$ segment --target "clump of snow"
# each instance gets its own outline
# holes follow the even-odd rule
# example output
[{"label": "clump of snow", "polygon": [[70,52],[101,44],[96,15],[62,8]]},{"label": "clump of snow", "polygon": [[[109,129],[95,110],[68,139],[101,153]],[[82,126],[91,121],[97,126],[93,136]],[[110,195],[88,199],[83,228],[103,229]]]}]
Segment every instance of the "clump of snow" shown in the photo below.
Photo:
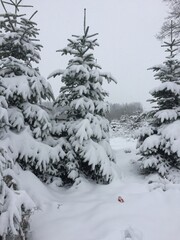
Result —
[{"label": "clump of snow", "polygon": [[159,87],[157,87],[150,91],[150,95],[151,94],[161,91],[165,90],[170,91],[175,94],[178,95],[180,94],[180,85],[176,84],[178,83],[168,82],[164,82],[162,83],[161,83]]},{"label": "clump of snow", "polygon": [[162,110],[157,112],[154,116],[154,117],[158,117],[156,118],[160,119],[161,123],[162,123],[166,120],[176,120],[178,116],[178,115],[177,111],[176,111],[172,109],[168,110],[167,108],[166,110]]},{"label": "clump of snow", "polygon": [[160,139],[161,137],[159,135],[155,134],[151,136],[145,139],[145,140],[141,146],[140,149],[140,151],[146,151],[148,149],[158,149],[158,148],[160,144]]}]

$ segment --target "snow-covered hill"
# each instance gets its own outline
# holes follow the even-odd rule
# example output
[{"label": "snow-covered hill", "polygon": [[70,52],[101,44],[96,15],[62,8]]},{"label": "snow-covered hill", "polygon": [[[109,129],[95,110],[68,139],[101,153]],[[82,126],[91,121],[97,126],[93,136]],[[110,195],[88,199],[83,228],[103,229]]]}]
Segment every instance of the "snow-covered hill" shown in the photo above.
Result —
[{"label": "snow-covered hill", "polygon": [[[180,209],[179,205],[180,201],[180,186],[171,184],[166,181],[160,180],[153,175],[154,181],[150,181],[150,177],[146,178],[138,173],[138,169],[137,164],[132,164],[137,161],[136,150],[136,141],[132,139],[127,141],[127,139],[119,137],[111,139],[111,145],[116,155],[117,161],[117,165],[114,169],[115,178],[111,184],[107,185],[97,185],[84,180],[77,186],[69,189],[59,188],[53,186],[47,187],[41,183],[36,177],[28,172],[24,172],[21,176],[23,180],[24,184],[23,188],[28,188],[28,191],[38,206],[31,219],[31,236],[33,240],[94,240],[179,240],[180,232]],[[120,199],[122,202],[118,201],[118,196]]]}]

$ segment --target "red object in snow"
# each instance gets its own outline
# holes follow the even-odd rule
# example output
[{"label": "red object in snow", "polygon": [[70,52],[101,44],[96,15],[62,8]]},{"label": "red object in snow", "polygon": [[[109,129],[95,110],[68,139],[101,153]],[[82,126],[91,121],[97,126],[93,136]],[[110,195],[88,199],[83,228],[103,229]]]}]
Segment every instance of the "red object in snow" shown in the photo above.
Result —
[{"label": "red object in snow", "polygon": [[120,203],[124,203],[124,199],[120,196],[118,196],[118,200]]}]

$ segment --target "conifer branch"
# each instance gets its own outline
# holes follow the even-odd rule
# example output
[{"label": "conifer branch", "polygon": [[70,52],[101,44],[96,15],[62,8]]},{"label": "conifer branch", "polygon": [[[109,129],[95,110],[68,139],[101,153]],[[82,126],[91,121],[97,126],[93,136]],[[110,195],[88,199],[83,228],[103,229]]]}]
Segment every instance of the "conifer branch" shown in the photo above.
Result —
[{"label": "conifer branch", "polygon": [[17,5],[20,7],[34,7],[31,5]]},{"label": "conifer branch", "polygon": [[36,10],[29,19],[30,20],[35,16],[38,11]]},{"label": "conifer branch", "polygon": [[13,0],[10,0],[12,3],[4,1],[3,0],[4,3],[12,6],[13,5],[15,4],[11,1]]},{"label": "conifer branch", "polygon": [[[13,13],[8,13],[4,14],[0,14],[0,17],[6,17],[10,16],[11,17],[16,17],[14,16],[21,17],[26,16],[26,14],[22,14],[16,15]],[[7,20],[3,21],[5,22],[9,21]],[[12,20],[11,19],[11,21],[12,21]],[[8,16],[7,16],[7,15],[8,15]]]},{"label": "conifer branch", "polygon": [[72,35],[72,37],[80,38],[79,37],[78,35]]},{"label": "conifer branch", "polygon": [[17,14],[19,11],[18,7],[17,0],[15,0],[15,28],[17,25]]},{"label": "conifer branch", "polygon": [[17,4],[19,5],[22,1],[23,0],[19,0],[19,2]]},{"label": "conifer branch", "polygon": [[86,7],[84,10],[84,35],[86,31]]},{"label": "conifer branch", "polygon": [[3,0],[1,0],[1,4],[3,7],[3,8],[7,15],[8,21],[9,19],[9,23],[11,26],[13,31],[15,32],[15,29],[9,16],[6,8],[4,4]]},{"label": "conifer branch", "polygon": [[[87,38],[90,38],[95,36],[99,34],[97,33],[87,36]],[[97,39],[96,38],[96,40],[97,40]]]},{"label": "conifer branch", "polygon": [[[171,43],[173,40],[173,23],[171,19],[171,26],[170,30],[171,32],[170,31]],[[174,39],[174,41],[175,41],[175,40]]]},{"label": "conifer branch", "polygon": [[20,39],[20,41],[24,38],[25,34],[30,30],[34,28],[32,27],[34,26],[30,27],[26,29],[25,30]]},{"label": "conifer branch", "polygon": [[10,0],[13,5],[15,6],[17,5],[17,2],[16,5],[15,4],[12,0]]},{"label": "conifer branch", "polygon": [[72,39],[67,39],[69,42],[73,44],[75,42],[71,40]]},{"label": "conifer branch", "polygon": [[88,26],[85,31],[84,36],[84,37],[88,37],[87,36],[89,30],[89,26]]}]

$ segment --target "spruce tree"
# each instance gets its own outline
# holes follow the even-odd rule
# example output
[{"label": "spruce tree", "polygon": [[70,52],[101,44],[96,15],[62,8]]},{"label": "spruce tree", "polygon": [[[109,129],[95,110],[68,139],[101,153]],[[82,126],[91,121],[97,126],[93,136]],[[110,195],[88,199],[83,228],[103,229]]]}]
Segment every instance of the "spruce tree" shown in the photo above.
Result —
[{"label": "spruce tree", "polygon": [[[97,34],[89,34],[89,27],[86,27],[86,17],[85,15],[84,24],[84,31],[83,35],[73,35],[73,39],[68,39],[68,43],[67,47],[58,51],[65,55],[70,55],[73,57],[69,62],[67,68],[64,70],[58,70],[52,73],[49,77],[55,77],[61,74],[61,81],[65,85],[60,88],[60,94],[55,102],[55,106],[59,108],[61,112],[65,116],[66,120],[64,124],[64,138],[71,144],[67,151],[66,160],[64,163],[64,174],[66,178],[75,181],[81,173],[97,182],[109,183],[112,178],[111,162],[114,160],[111,148],[109,144],[109,123],[105,116],[108,110],[108,103],[105,102],[105,98],[108,94],[102,87],[103,81],[105,78],[108,82],[115,81],[111,74],[105,73],[100,71],[101,67],[97,63],[92,51],[98,44],[96,38]],[[62,121],[58,122],[62,127]]]},{"label": "spruce tree", "polygon": [[[21,14],[20,12],[21,8],[30,7],[32,6],[22,5],[22,0],[18,1],[15,0],[11,1],[0,1],[5,13],[1,15],[0,51],[0,95],[7,101],[7,107],[10,135],[9,133],[13,161],[17,161],[23,169],[31,169],[36,175],[46,181],[49,175],[53,176],[57,175],[53,163],[56,166],[63,151],[60,145],[53,144],[49,139],[51,134],[52,126],[50,116],[43,105],[43,101],[53,99],[53,94],[49,83],[41,75],[37,66],[39,62],[41,46],[37,37],[39,33],[38,32],[37,24],[32,20],[36,12],[34,13],[28,18],[26,14]],[[10,11],[14,8],[14,12]]]},{"label": "spruce tree", "polygon": [[162,176],[166,176],[171,168],[178,167],[180,166],[180,98],[180,62],[177,58],[177,52],[180,42],[173,38],[173,24],[171,24],[170,41],[165,42],[163,46],[167,48],[166,51],[169,54],[163,64],[153,67],[152,69],[155,73],[155,79],[161,82],[159,86],[155,88],[150,92],[152,96],[151,103],[154,103],[154,110],[152,110],[150,115],[151,119],[148,128],[142,129],[139,138],[139,151],[142,156],[141,159],[141,168],[149,172],[156,171]]}]

